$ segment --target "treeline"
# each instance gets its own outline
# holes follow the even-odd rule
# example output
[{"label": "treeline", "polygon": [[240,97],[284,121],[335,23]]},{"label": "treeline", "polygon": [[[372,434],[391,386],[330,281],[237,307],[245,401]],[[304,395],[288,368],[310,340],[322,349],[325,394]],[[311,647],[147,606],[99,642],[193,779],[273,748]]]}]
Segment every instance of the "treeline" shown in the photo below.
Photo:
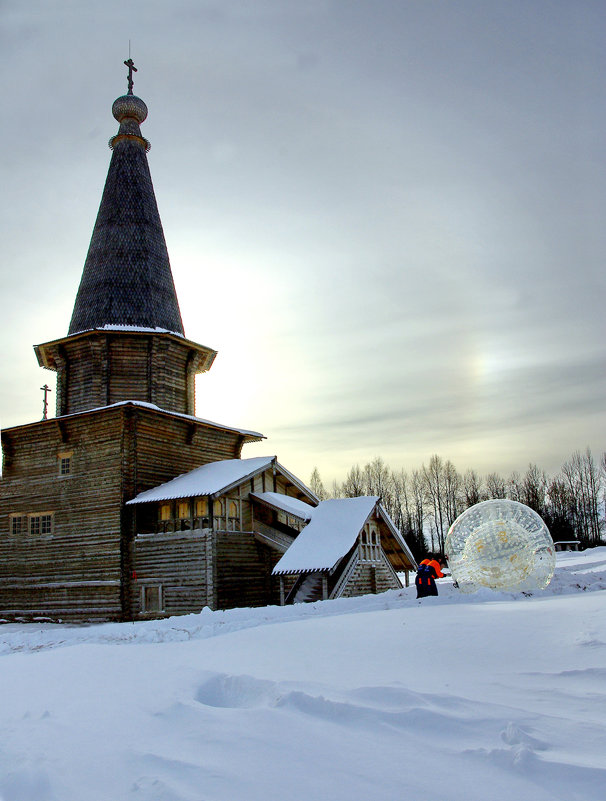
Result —
[{"label": "treeline", "polygon": [[451,461],[434,454],[420,469],[393,471],[379,456],[364,466],[354,465],[342,483],[335,481],[329,491],[324,485],[318,469],[314,467],[309,486],[320,499],[366,495],[380,496],[390,516],[403,534],[416,559],[428,550],[443,553],[445,537],[452,522],[468,507],[490,498],[507,498],[524,503],[539,513],[546,523],[554,540],[579,540],[582,548],[603,544],[602,537],[605,528],[606,452],[597,463],[588,447],[584,453],[576,452],[566,461],[557,475],[551,478],[535,464],[530,464],[524,475],[514,472],[506,478],[494,472],[482,477],[473,468],[461,474]]}]

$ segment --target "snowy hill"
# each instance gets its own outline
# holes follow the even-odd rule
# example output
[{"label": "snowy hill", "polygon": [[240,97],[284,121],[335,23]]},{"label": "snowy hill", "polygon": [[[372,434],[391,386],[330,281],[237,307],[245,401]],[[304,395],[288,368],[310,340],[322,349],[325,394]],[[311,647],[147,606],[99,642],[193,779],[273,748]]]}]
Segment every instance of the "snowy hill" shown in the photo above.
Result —
[{"label": "snowy hill", "polygon": [[439,583],[440,597],[416,601],[414,588],[361,598],[279,608],[239,609],[144,623],[79,627],[43,624],[0,626],[0,798],[4,801],[279,801],[395,801],[408,798],[429,801],[575,801],[603,801],[606,784],[606,547],[580,553],[559,553],[555,577],[547,590],[529,595],[486,591],[463,597],[446,578]]}]

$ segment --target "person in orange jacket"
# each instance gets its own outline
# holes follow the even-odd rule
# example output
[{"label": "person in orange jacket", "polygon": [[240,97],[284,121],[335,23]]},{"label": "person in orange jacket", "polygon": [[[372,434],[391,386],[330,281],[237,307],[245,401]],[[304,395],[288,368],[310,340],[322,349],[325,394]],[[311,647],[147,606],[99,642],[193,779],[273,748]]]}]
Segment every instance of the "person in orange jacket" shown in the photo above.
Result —
[{"label": "person in orange jacket", "polygon": [[417,598],[429,596],[437,596],[438,592],[435,579],[440,578],[444,575],[441,570],[442,561],[439,556],[435,557],[430,555],[420,563],[415,581],[417,592]]}]

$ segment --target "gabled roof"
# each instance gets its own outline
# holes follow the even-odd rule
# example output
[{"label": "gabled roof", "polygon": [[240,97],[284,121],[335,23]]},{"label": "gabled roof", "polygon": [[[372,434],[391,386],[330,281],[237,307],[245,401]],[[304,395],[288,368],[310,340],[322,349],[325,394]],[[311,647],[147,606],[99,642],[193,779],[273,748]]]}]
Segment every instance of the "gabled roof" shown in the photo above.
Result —
[{"label": "gabled roof", "polygon": [[379,498],[375,496],[324,500],[313,511],[310,523],[306,526],[274,568],[273,574],[311,572],[317,570],[331,570],[354,545],[359,534],[367,520],[379,502]]},{"label": "gabled roof", "polygon": [[213,496],[221,494],[273,466],[280,473],[288,478],[291,483],[313,499],[315,497],[307,487],[278,463],[275,456],[266,456],[243,459],[222,460],[206,464],[159,486],[140,493],[127,503],[134,504],[208,495]]},{"label": "gabled roof", "polygon": [[166,245],[146,155],[149,144],[141,135],[139,125],[147,117],[147,106],[133,94],[116,99],[112,111],[120,124],[119,133],[110,140],[113,153],[77,296],[69,329],[69,335],[106,326],[133,326],[153,329],[158,328],[182,335],[184,332]]}]

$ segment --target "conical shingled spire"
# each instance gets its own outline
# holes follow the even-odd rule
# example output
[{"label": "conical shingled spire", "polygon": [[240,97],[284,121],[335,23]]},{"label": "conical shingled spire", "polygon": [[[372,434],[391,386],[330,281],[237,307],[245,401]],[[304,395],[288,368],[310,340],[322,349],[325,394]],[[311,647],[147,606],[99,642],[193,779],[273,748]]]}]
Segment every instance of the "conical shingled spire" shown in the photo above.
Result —
[{"label": "conical shingled spire", "polygon": [[169,259],[146,156],[150,144],[141,135],[139,125],[147,117],[147,107],[141,99],[129,93],[114,101],[112,112],[120,124],[119,133],[109,141],[113,153],[69,328],[69,334],[97,328],[124,326],[151,329],[159,328],[182,335],[184,331],[170,266]]}]

